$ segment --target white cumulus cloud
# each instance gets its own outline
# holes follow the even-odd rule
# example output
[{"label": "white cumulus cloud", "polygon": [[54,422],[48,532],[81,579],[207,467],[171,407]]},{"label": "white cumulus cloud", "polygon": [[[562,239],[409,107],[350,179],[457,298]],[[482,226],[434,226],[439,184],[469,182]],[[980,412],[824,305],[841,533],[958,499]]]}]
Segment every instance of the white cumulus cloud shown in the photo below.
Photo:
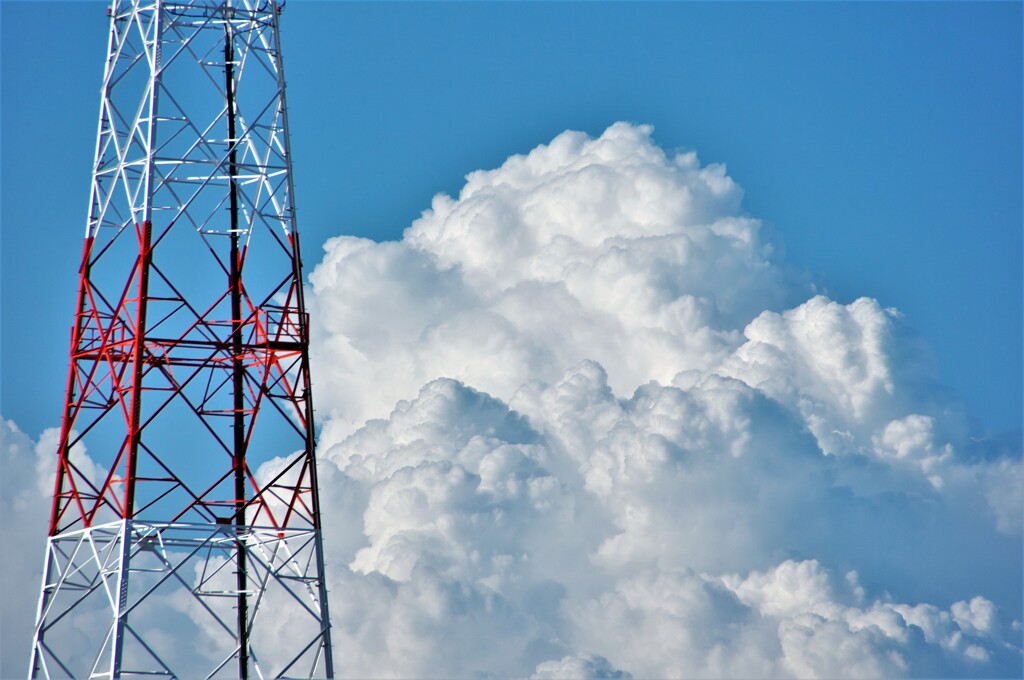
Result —
[{"label": "white cumulus cloud", "polygon": [[[51,509],[59,429],[46,429],[36,442],[19,429],[15,423],[0,417],[0,514],[4,519],[1,529],[4,551],[0,590],[3,605],[0,617],[0,677],[20,677],[28,671],[35,618],[38,605]],[[72,459],[80,470],[91,479],[95,477],[94,465],[82,446],[72,448]]]},{"label": "white cumulus cloud", "polygon": [[334,237],[310,277],[317,401],[325,420],[319,448],[339,671],[351,676],[694,677],[984,676],[1021,673],[1021,451],[974,439],[965,405],[938,381],[926,345],[899,312],[867,297],[845,304],[829,299],[783,261],[775,237],[741,207],[742,192],[721,165],[702,166],[693,152],[665,152],[654,143],[650,127],[618,123],[596,138],[570,131],[492,170],[471,172],[457,197],[439,195],[396,243]]},{"label": "white cumulus cloud", "polygon": [[[337,674],[343,677],[767,677],[1021,676],[1023,475],[1019,439],[1007,447],[977,437],[963,402],[941,385],[911,322],[877,300],[832,301],[782,259],[779,242],[759,220],[742,211],[742,191],[721,165],[702,165],[693,152],[666,152],[655,144],[650,127],[617,123],[596,138],[570,131],[494,169],[470,173],[458,197],[439,195],[398,241],[382,243],[342,236],[330,239],[309,279],[316,403],[322,418],[319,473]],[[7,489],[52,480],[52,469],[36,470],[35,445],[9,423],[4,424],[5,509],[19,518],[39,514]]]},{"label": "white cumulus cloud", "polygon": [[616,124],[597,140],[570,131],[524,156],[513,156],[498,170],[471,173],[458,199],[439,195],[399,242],[379,243],[345,236],[328,240],[324,259],[311,274],[318,343],[318,401],[332,411],[325,442],[345,436],[368,418],[386,416],[392,405],[435,377],[454,377],[505,400],[529,380],[554,380],[568,367],[588,358],[602,364],[617,392],[626,394],[652,378],[668,383],[680,370],[701,370],[726,358],[742,340],[741,328],[762,310],[800,299],[804,291],[796,276],[773,260],[774,245],[759,221],[739,213],[741,191],[720,166],[701,167],[694,153],[667,155],[650,141],[651,128]]}]

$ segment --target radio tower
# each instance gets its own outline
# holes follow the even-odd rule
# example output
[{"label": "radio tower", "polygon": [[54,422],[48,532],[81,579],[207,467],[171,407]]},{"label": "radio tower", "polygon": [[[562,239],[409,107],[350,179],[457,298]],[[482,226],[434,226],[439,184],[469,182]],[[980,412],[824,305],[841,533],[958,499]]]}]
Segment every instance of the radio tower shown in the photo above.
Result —
[{"label": "radio tower", "polygon": [[90,201],[75,315],[48,542],[29,675],[45,677],[333,677],[333,669],[317,485],[308,350],[308,320],[304,305],[278,23],[282,3],[277,0],[113,0]]}]

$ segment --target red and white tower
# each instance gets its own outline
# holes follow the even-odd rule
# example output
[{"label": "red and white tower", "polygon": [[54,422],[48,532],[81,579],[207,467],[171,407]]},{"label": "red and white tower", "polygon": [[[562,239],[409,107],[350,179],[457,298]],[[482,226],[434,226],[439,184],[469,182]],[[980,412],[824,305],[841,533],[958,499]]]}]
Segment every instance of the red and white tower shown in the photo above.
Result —
[{"label": "red and white tower", "polygon": [[279,33],[279,0],[113,0],[89,210],[79,284],[47,550],[29,674],[46,677],[325,677],[333,675],[316,472],[307,315],[304,305]]}]

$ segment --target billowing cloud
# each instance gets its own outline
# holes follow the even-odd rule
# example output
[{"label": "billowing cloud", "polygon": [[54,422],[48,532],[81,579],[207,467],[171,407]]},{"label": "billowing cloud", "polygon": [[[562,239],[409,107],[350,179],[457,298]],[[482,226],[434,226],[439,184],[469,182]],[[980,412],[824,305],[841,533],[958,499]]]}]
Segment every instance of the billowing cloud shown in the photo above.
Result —
[{"label": "billowing cloud", "polygon": [[1019,442],[1008,448],[975,437],[964,404],[938,381],[925,344],[899,312],[866,297],[846,305],[829,299],[781,259],[778,244],[759,221],[741,211],[742,192],[721,166],[702,166],[693,152],[667,153],[653,144],[650,128],[619,123],[595,139],[571,131],[493,170],[471,173],[458,197],[439,196],[397,243],[333,238],[311,276],[317,403],[326,416],[320,446],[337,655],[342,673],[355,676],[714,677],[803,677],[1021,674],[1021,467]]},{"label": "billowing cloud", "polygon": [[[978,436],[962,401],[939,383],[925,344],[899,312],[871,299],[836,302],[783,260],[779,243],[759,220],[743,212],[741,190],[720,165],[702,166],[693,152],[666,152],[654,144],[650,127],[618,123],[596,139],[571,131],[493,170],[472,172],[458,197],[439,196],[397,243],[336,236],[310,276],[316,408],[323,418],[319,468],[337,674],[344,677],[776,677],[1021,676],[1024,480],[1019,439],[1000,444]],[[25,485],[52,479],[50,469],[37,473],[33,443],[5,423],[5,466]],[[18,505],[5,480],[4,501],[12,512],[38,512]]]},{"label": "billowing cloud", "polygon": [[[0,677],[23,677],[28,669],[33,627],[37,608],[52,498],[57,446],[59,431],[52,429],[45,431],[38,441],[34,441],[12,422],[0,417],[0,511],[4,517],[2,536],[5,551],[0,589],[3,605],[0,617]],[[91,469],[91,462],[80,448],[72,451],[78,465],[88,473]]]},{"label": "billowing cloud", "polygon": [[[346,524],[345,540],[332,544],[334,592],[356,594],[335,603],[335,639],[352,675],[416,676],[438,668],[455,677],[501,668],[501,674],[557,677],[558,672],[630,673],[637,677],[818,677],[920,674],[987,675],[1019,664],[1018,625],[989,599],[970,593],[940,606],[892,599],[885,580],[939,579],[931,562],[916,558],[916,546],[929,543],[948,564],[978,548],[1003,560],[993,576],[1013,584],[1018,541],[1004,537],[1001,550],[993,518],[982,513],[969,524],[995,543],[991,546],[957,537],[951,511],[942,507],[941,528],[930,525],[928,515],[947,502],[937,492],[919,504],[891,492],[858,497],[837,482],[843,470],[782,406],[737,380],[713,377],[699,388],[648,385],[626,400],[615,398],[597,364],[586,361],[549,387],[526,386],[513,402],[518,410],[450,379],[433,380],[412,400],[400,402],[388,419],[373,421],[325,453],[332,480],[323,487],[329,525]],[[905,550],[862,560],[863,552],[896,546],[909,529],[922,532]],[[869,591],[854,570],[837,577],[824,564],[865,565],[875,586]],[[967,612],[976,610],[985,623],[974,627]],[[352,527],[362,527],[362,542],[353,539]],[[859,534],[843,533],[850,525],[860,525]],[[588,666],[597,657],[609,665]]]},{"label": "billowing cloud", "polygon": [[325,258],[311,274],[318,342],[318,403],[331,411],[324,442],[337,441],[369,418],[386,416],[393,405],[435,377],[453,377],[506,401],[529,380],[555,381],[566,368],[587,359],[601,363],[617,393],[626,394],[653,378],[667,384],[681,370],[700,371],[726,358],[742,340],[742,328],[761,311],[804,299],[808,288],[773,258],[776,246],[760,222],[739,212],[741,191],[720,166],[701,167],[694,153],[667,155],[650,141],[650,128],[616,124],[597,140],[570,131],[524,156],[511,157],[499,170],[471,172],[458,200],[439,195],[399,242],[379,243],[342,236],[327,241]]}]

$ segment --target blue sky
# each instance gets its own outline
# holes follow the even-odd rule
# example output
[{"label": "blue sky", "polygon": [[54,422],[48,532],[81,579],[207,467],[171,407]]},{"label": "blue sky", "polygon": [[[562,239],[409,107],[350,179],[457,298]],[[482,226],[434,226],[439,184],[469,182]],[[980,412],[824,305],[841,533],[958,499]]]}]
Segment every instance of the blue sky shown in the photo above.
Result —
[{"label": "blue sky", "polygon": [[[353,677],[587,676],[621,670],[642,677],[1021,676],[1022,630],[1022,211],[1022,6],[1014,3],[354,3],[289,0],[282,24],[299,218],[309,289],[321,497],[337,659]],[[0,195],[2,314],[0,330],[0,510],[8,519],[3,541],[25,546],[4,561],[3,646],[27,641],[43,542],[53,436],[39,433],[59,423],[108,25],[104,2],[0,2]],[[899,309],[935,352],[936,371],[918,360],[920,347],[889,307]],[[785,257],[767,255],[761,230],[745,215],[763,220],[785,245]],[[958,399],[934,386],[934,374],[965,399],[976,422],[964,429]],[[197,656],[209,653],[184,632],[160,638]],[[97,436],[81,461],[105,465],[110,454]],[[815,290],[783,265],[809,271]]]},{"label": "blue sky", "polygon": [[[942,379],[966,397],[983,430],[1019,429],[1022,406],[1021,3],[662,3],[642,4],[594,3],[339,3],[291,1],[284,12],[284,40],[300,223],[307,271],[320,259],[320,244],[340,233],[396,239],[437,192],[457,192],[467,171],[494,166],[570,128],[598,134],[617,119],[651,124],[662,148],[695,148],[703,162],[721,162],[746,191],[744,209],[781,232],[790,262],[820,275],[831,297],[845,303],[865,294],[900,309],[934,349]],[[32,434],[57,423],[84,220],[107,27],[104,3],[2,2],[2,400],[0,412]]]}]

